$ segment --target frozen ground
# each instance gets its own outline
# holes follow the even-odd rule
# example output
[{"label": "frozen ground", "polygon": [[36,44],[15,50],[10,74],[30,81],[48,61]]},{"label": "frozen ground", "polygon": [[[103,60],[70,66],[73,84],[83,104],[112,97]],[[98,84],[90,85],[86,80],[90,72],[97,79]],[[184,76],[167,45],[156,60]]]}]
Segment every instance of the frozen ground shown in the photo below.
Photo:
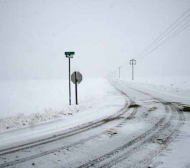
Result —
[{"label": "frozen ground", "polygon": [[[15,117],[4,117],[1,121],[2,125],[2,129],[0,135],[0,167],[63,167],[127,167],[136,168],[140,167],[167,168],[190,168],[190,159],[189,155],[190,147],[190,112],[180,110],[185,106],[190,107],[190,98],[189,77],[180,83],[167,81],[160,78],[160,82],[150,81],[145,83],[143,79],[133,82],[125,80],[111,80],[112,87],[105,79],[88,79],[81,88],[80,106],[74,106],[69,107],[67,104],[67,98],[64,99],[64,91],[61,92],[64,103],[59,109],[56,109],[56,103],[52,102],[51,107],[53,110],[43,111],[50,106],[48,102],[57,101],[56,96],[51,97],[52,94],[59,95],[59,91],[62,84],[58,84],[53,93],[45,93],[49,90],[42,87],[48,85],[49,89],[52,87],[53,83],[41,84],[39,88],[27,92],[32,94],[46,95],[46,99],[42,100],[34,101],[35,108],[39,102],[43,101],[42,111],[29,112],[23,115],[15,115]],[[11,123],[16,123],[12,129],[6,129]],[[21,95],[19,101],[25,101]],[[20,93],[24,93],[21,88],[20,86]],[[40,88],[44,91],[39,94]],[[12,118],[12,122],[6,122]],[[25,104],[23,109],[28,108]],[[31,123],[25,125],[22,123]],[[186,83],[186,87],[182,86]]]},{"label": "frozen ground", "polygon": [[[166,88],[166,86],[171,89],[173,88],[177,88],[185,90],[190,90],[190,76],[166,76],[152,77],[148,76],[144,77],[135,76],[135,78],[134,82],[137,82],[146,84],[155,85],[159,87],[161,86],[165,86]],[[123,77],[122,79],[127,81],[131,81],[131,76],[129,79],[129,77],[127,78]]]},{"label": "frozen ground", "polygon": [[160,154],[160,156],[154,159],[152,162],[153,167],[162,168],[190,168],[190,115],[188,114],[186,114],[186,120],[185,124],[180,131],[180,132],[177,138],[176,138],[174,142],[172,142],[168,148]]},{"label": "frozen ground", "polygon": [[[163,168],[190,168],[190,144],[189,146],[190,140],[190,112],[186,112],[185,115],[186,120],[184,126],[182,127],[178,136],[170,145],[166,150],[162,152],[160,156],[155,158],[150,166],[150,167]],[[131,82],[130,80],[125,80],[123,81],[128,81],[128,84],[132,86],[136,85],[138,88],[142,88],[142,90],[146,89],[162,93],[163,93],[172,97],[174,101],[176,101],[183,102],[189,106],[190,104],[190,77],[178,77],[170,76],[168,77],[158,77],[140,78],[138,77],[135,81]]]},{"label": "frozen ground", "polygon": [[136,77],[135,80],[137,82],[142,82],[148,84],[153,84],[159,86],[168,86],[172,88],[186,89],[190,90],[190,77],[188,76],[162,76],[158,77]]},{"label": "frozen ground", "polygon": [[[11,116],[14,116],[20,113],[28,114],[32,114],[38,112],[42,112],[50,110],[56,111],[61,110],[68,105],[68,80],[26,80],[24,81],[8,81],[0,82],[0,107],[1,105],[0,114],[0,118]],[[96,96],[96,92],[93,92],[93,89],[97,90],[98,86],[101,92],[102,87],[104,87],[101,79],[90,78],[84,80],[79,86],[78,93],[79,91],[79,103],[85,100],[92,99]],[[71,83],[72,89],[72,104],[75,105],[74,92],[74,84]]]},{"label": "frozen ground", "polygon": [[108,84],[104,79],[89,78],[82,81],[78,88],[78,92],[79,106],[76,106],[75,103],[74,84],[71,84],[72,88],[72,106],[68,106],[68,80],[48,80],[26,81],[2,82],[0,84],[0,132],[20,128],[50,121],[72,115],[79,112],[87,110],[94,107],[104,101],[105,96],[107,93],[106,89]]},{"label": "frozen ground", "polygon": [[135,80],[133,81],[129,78],[125,79],[125,77],[123,80],[132,82],[140,84],[141,85],[147,86],[150,88],[155,89],[160,91],[165,92],[184,97],[190,97],[190,77],[186,76],[162,76],[158,77],[135,77]]}]

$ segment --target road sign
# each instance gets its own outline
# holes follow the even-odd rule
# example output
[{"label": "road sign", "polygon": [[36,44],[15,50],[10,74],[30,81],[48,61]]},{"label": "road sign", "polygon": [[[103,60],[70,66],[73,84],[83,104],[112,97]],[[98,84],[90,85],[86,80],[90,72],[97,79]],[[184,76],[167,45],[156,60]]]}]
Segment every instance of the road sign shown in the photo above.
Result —
[{"label": "road sign", "polygon": [[73,55],[66,55],[66,58],[73,58]]},{"label": "road sign", "polygon": [[78,105],[78,90],[77,92],[78,88],[77,90],[77,84],[81,82],[82,80],[82,74],[79,72],[76,71],[72,73],[71,77],[71,81],[75,84],[75,88],[76,100],[76,105]]},{"label": "road sign", "polygon": [[82,74],[79,72],[73,72],[71,76],[71,80],[75,85],[77,81],[78,84],[81,83],[82,79]]},{"label": "road sign", "polygon": [[73,55],[76,53],[74,52],[65,52],[66,57],[69,58],[73,58]]}]

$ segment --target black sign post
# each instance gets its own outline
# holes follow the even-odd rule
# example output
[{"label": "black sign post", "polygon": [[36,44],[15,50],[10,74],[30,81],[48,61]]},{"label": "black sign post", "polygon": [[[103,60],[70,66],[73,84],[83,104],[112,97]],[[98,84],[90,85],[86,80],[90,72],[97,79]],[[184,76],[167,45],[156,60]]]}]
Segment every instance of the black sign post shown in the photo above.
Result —
[{"label": "black sign post", "polygon": [[71,105],[71,87],[70,80],[71,82],[70,76],[71,78],[70,71],[70,58],[73,58],[73,55],[76,53],[72,52],[65,52],[66,57],[69,58],[69,105]]},{"label": "black sign post", "polygon": [[74,71],[76,72],[73,72],[71,76],[71,80],[75,85],[75,89],[76,101],[76,105],[78,105],[78,85],[82,80],[82,74],[80,72]]},{"label": "black sign post", "polygon": [[77,92],[78,94],[77,89],[77,84],[78,82],[76,76],[77,76],[76,72],[77,73],[75,70],[75,89],[76,101],[76,105],[78,105],[78,96]]}]

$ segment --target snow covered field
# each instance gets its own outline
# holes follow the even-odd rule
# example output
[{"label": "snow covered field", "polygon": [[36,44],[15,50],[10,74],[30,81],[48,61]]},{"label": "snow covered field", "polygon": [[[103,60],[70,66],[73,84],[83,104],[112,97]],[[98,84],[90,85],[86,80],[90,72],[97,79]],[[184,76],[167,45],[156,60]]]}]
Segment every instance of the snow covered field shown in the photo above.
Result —
[{"label": "snow covered field", "polygon": [[[163,76],[153,77],[147,76],[143,77],[135,76],[135,78],[134,82],[138,82],[146,84],[151,84],[152,86],[154,85],[158,87],[165,86],[165,87],[168,86],[168,88],[172,89],[173,88],[177,88],[185,90],[190,90],[190,76]],[[129,79],[129,77],[127,78],[123,77],[122,79],[124,80],[131,81],[131,76]]]},{"label": "snow covered field", "polygon": [[[63,166],[70,167],[143,167],[144,165],[155,168],[190,168],[189,154],[190,148],[189,142],[190,140],[190,112],[184,111],[182,115],[175,107],[190,106],[190,97],[189,78],[183,78],[182,83],[178,77],[176,81],[167,81],[160,78],[146,82],[142,79],[138,81],[118,80],[111,80],[111,85],[107,80],[92,78],[84,81],[79,87],[79,106],[74,105],[74,88],[72,88],[73,94],[72,106],[68,106],[68,90],[63,87],[67,88],[68,81],[30,81],[1,83],[2,87],[1,90],[5,95],[1,95],[2,109],[9,110],[9,113],[1,112],[2,116],[0,120],[1,127],[0,140],[0,167],[30,167],[34,166],[41,167],[59,167]],[[136,102],[137,108],[129,108],[129,105],[135,105]],[[12,104],[14,108],[10,107]]]},{"label": "snow covered field", "polygon": [[137,83],[141,85],[147,86],[151,88],[156,89],[160,91],[167,92],[176,95],[181,95],[182,97],[187,96],[185,97],[190,97],[190,77],[188,76],[161,76],[159,77],[135,77],[135,80],[133,81],[132,82],[130,78],[124,78],[121,80],[125,80],[133,83]]},{"label": "snow covered field", "polygon": [[46,80],[26,81],[0,82],[0,119],[0,132],[7,130],[24,127],[26,126],[61,118],[65,116],[72,115],[77,112],[87,110],[102,102],[106,94],[106,90],[108,83],[103,79],[94,78],[90,78],[82,81],[78,87],[78,96],[79,106],[75,106],[75,91],[74,84],[71,83],[72,88],[72,106],[68,105],[69,96],[68,95],[68,80]]},{"label": "snow covered field", "polygon": [[[61,110],[68,105],[68,80],[29,80],[20,81],[0,82],[0,93],[1,91],[0,99],[0,103],[1,109],[0,118],[10,116],[16,115],[20,113],[30,114],[38,112],[42,112],[50,110],[56,111]],[[92,92],[93,88],[97,90],[97,88],[102,89],[100,86],[102,86],[102,80],[98,79],[85,79],[79,86],[79,101],[81,102],[90,98],[87,96],[95,96],[96,92]],[[75,103],[75,95],[74,84],[71,83],[72,89],[72,105],[76,104]]]},{"label": "snow covered field", "polygon": [[[190,49],[190,0],[98,0],[9,0],[0,0],[0,168],[190,168]],[[75,86],[71,81],[71,100],[70,98],[68,72],[75,73],[75,80],[78,84],[78,106],[75,102]],[[76,75],[79,71],[82,75],[82,83]]]}]

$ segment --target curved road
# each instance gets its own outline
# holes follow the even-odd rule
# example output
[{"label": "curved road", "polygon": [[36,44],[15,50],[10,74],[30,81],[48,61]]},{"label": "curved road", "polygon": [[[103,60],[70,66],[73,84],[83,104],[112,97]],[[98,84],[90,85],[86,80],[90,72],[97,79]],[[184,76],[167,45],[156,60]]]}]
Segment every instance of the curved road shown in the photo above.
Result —
[{"label": "curved road", "polygon": [[132,167],[146,167],[151,163],[152,159],[160,154],[173,140],[178,134],[182,125],[184,124],[185,120],[184,114],[180,111],[175,103],[167,101],[143,90],[132,86],[122,81],[110,81],[110,83],[120,94],[126,98],[126,102],[124,107],[111,116],[90,122],[55,135],[51,137],[45,138],[39,140],[13,147],[4,149],[0,151],[0,168],[7,167],[74,167],[82,168],[87,167]]}]

